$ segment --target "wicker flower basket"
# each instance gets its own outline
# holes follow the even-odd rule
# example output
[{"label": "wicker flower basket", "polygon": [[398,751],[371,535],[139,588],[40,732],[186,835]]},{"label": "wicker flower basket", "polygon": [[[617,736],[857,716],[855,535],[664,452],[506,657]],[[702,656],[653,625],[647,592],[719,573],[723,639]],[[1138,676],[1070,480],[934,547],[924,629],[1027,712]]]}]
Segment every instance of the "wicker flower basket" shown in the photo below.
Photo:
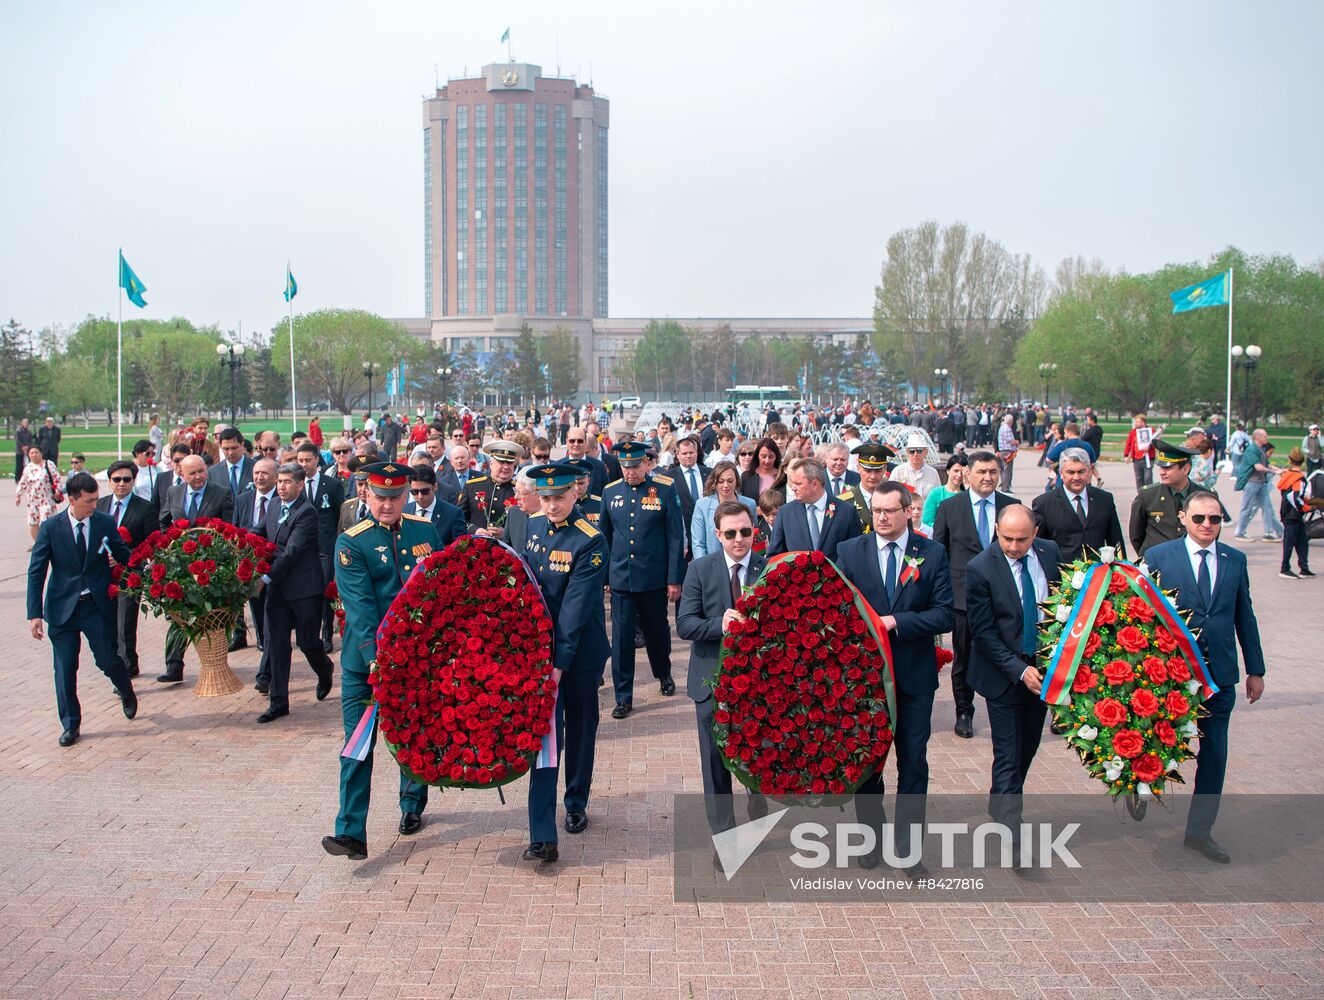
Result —
[{"label": "wicker flower basket", "polygon": [[193,690],[197,697],[216,697],[236,693],[242,689],[243,684],[228,666],[228,645],[235,618],[234,612],[219,608],[188,624],[172,613],[171,617],[182,627],[188,627],[195,635],[193,642],[200,660],[199,678]]}]

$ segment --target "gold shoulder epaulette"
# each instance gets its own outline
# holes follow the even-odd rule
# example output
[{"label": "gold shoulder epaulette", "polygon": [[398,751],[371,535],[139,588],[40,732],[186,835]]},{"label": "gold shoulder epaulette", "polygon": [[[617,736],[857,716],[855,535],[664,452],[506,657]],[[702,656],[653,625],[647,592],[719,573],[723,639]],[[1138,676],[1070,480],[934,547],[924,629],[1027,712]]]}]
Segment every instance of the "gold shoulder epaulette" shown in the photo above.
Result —
[{"label": "gold shoulder epaulette", "polygon": [[598,495],[591,495],[590,494],[589,499],[600,501],[602,496]]},{"label": "gold shoulder epaulette", "polygon": [[604,490],[619,483],[623,482],[623,479],[618,479],[608,483],[604,486]]},{"label": "gold shoulder epaulette", "polygon": [[364,519],[351,526],[343,534],[350,537],[355,537],[373,526],[375,522],[369,519]]},{"label": "gold shoulder epaulette", "polygon": [[600,533],[587,519],[581,518],[576,520],[575,525],[585,534],[590,537],[597,537]]},{"label": "gold shoulder epaulette", "polygon": [[402,518],[408,519],[413,521],[430,524],[431,522],[430,518],[425,517],[414,513],[402,513]]},{"label": "gold shoulder epaulette", "polygon": [[849,490],[839,495],[838,495],[837,499],[844,501],[853,502],[853,493]]},{"label": "gold shoulder epaulette", "polygon": [[485,482],[488,480],[488,476],[484,475],[471,478],[467,481],[466,485],[470,485]]},{"label": "gold shoulder epaulette", "polygon": [[546,516],[543,512],[539,511],[533,513],[528,516],[530,520]]},{"label": "gold shoulder epaulette", "polygon": [[651,476],[653,480],[664,485],[673,485],[674,481],[671,477],[659,473],[655,473]]}]

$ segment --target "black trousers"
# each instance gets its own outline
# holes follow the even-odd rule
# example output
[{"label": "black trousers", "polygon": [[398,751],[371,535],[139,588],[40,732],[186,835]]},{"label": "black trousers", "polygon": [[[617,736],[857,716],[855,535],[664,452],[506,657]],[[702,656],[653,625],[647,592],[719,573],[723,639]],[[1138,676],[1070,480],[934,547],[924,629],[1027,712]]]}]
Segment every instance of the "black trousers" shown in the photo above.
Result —
[{"label": "black trousers", "polygon": [[[732,775],[723,762],[723,758],[713,739],[713,726],[716,703],[715,698],[709,697],[695,704],[706,815],[711,832],[716,834],[735,827]],[[768,810],[767,798],[759,792],[750,791],[747,804],[748,817],[752,820],[766,815]]]},{"label": "black trousers", "polygon": [[568,672],[562,675],[554,715],[559,752],[557,766],[532,769],[528,798],[530,843],[558,842],[556,820],[556,796],[559,772],[563,763],[566,776],[564,802],[565,812],[585,812],[589,798],[599,721],[597,686],[602,674],[600,669]]},{"label": "black trousers", "polygon": [[248,601],[249,609],[253,617],[258,644],[263,646],[258,671],[254,681],[261,684],[269,684],[271,679],[270,654],[266,647],[266,600],[267,592],[265,588]]},{"label": "black trousers", "polygon": [[132,690],[127,668],[119,658],[117,651],[115,615],[102,613],[94,600],[89,597],[79,601],[72,616],[62,625],[48,623],[47,632],[52,647],[54,660],[54,677],[59,718],[65,730],[79,730],[81,723],[81,708],[77,692],[77,676],[82,640],[85,636],[96,665],[110,680],[117,691],[123,694]]},{"label": "black trousers", "polygon": [[993,750],[989,813],[993,819],[1006,825],[1018,836],[1022,815],[1022,797],[1025,780],[1040,743],[1047,711],[1047,704],[1033,694],[1021,683],[1016,683],[999,697],[986,699]]},{"label": "black trousers", "polygon": [[1291,555],[1295,552],[1298,569],[1303,570],[1308,569],[1309,538],[1306,534],[1304,522],[1299,519],[1292,521],[1283,520],[1284,532],[1282,542],[1282,560],[1281,571],[1288,571],[1290,567]]},{"label": "black trousers", "polygon": [[[896,755],[898,777],[897,781],[896,836],[898,856],[904,859],[909,852],[911,825],[924,823],[929,775],[927,747],[931,734],[931,720],[935,691],[910,696],[897,688],[897,717],[893,722],[893,751]],[[878,830],[886,820],[883,796],[885,791],[884,769],[880,767],[857,791],[856,808],[859,821]]]},{"label": "black trousers", "polygon": [[611,590],[612,632],[612,672],[617,704],[632,702],[635,667],[634,633],[637,622],[644,634],[645,646],[654,678],[660,680],[671,675],[671,632],[667,612],[666,589],[661,589],[636,593]]},{"label": "black trousers", "polygon": [[131,595],[121,594],[117,600],[116,618],[117,628],[117,653],[124,665],[131,671],[139,667],[137,644],[137,634],[140,609],[140,601]]},{"label": "black trousers", "polygon": [[269,655],[270,671],[269,703],[271,708],[278,709],[289,708],[288,689],[292,658],[291,631],[294,631],[298,647],[319,679],[329,679],[333,672],[333,663],[324,650],[318,628],[320,609],[326,603],[321,595],[286,600],[268,593],[266,604],[266,650]]},{"label": "black trousers", "polygon": [[954,660],[951,666],[951,683],[957,717],[974,715],[974,692],[967,680],[967,672],[972,640],[966,615],[963,610],[956,610],[952,644]]}]

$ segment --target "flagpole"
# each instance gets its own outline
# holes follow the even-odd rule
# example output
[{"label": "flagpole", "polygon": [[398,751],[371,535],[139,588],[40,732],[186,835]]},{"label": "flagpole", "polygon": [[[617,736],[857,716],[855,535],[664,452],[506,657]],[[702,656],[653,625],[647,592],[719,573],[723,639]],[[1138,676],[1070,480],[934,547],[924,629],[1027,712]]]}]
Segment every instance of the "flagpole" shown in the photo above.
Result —
[{"label": "flagpole", "polygon": [[117,411],[116,415],[117,435],[117,459],[123,457],[122,387],[122,313],[123,289],[122,284],[118,292],[117,337]]},{"label": "flagpole", "polygon": [[[294,339],[292,317],[292,295],[287,298],[289,331],[290,369],[292,421],[292,434],[298,430],[297,411],[297,404],[295,382]],[[289,264],[287,261],[287,290],[288,292]]]},{"label": "flagpole", "polygon": [[1232,383],[1233,312],[1233,268],[1229,266],[1228,275],[1228,326],[1226,364],[1226,390],[1224,419],[1227,429],[1226,433],[1230,436],[1233,428],[1233,423],[1231,411]]}]

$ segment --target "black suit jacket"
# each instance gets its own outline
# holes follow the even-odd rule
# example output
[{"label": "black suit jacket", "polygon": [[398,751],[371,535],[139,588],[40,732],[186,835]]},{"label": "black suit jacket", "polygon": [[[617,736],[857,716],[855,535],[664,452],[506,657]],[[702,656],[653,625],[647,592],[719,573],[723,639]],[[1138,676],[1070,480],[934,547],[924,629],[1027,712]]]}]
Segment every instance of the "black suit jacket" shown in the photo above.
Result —
[{"label": "black suit jacket", "polygon": [[[844,575],[858,588],[877,614],[895,616],[898,625],[889,635],[896,681],[902,691],[912,696],[930,693],[939,687],[934,637],[953,629],[954,621],[953,595],[946,551],[942,546],[911,531],[898,570],[898,583],[891,603],[887,598],[879,557],[878,538],[872,533],[841,543],[837,550],[836,563]],[[907,559],[921,559],[918,579],[900,583]]]},{"label": "black suit jacket", "polygon": [[[702,491],[697,498],[690,489],[685,469],[678,464],[668,469],[667,474],[672,480],[681,504],[686,537],[686,550],[687,556],[693,551],[690,530],[697,499],[702,496]],[[694,470],[701,492],[709,470],[696,463]]]},{"label": "black suit jacket", "polygon": [[[242,494],[234,515],[234,524],[238,527],[266,538],[266,519],[257,517],[261,512],[260,495],[255,488]],[[268,496],[267,509],[268,515],[273,507],[279,507],[282,502],[273,486]]]},{"label": "black suit jacket", "polygon": [[[457,506],[439,499],[431,506],[430,519],[440,540],[440,548],[444,548],[452,542],[468,533],[463,511]],[[416,502],[411,500],[404,505],[402,512],[419,516]]]},{"label": "black suit jacket", "polygon": [[[687,695],[698,704],[712,697],[712,691],[707,682],[716,676],[722,636],[722,616],[733,606],[730,597],[730,578],[726,565],[725,552],[720,550],[694,560],[688,567],[677,612],[677,628],[680,638],[693,642],[687,676]],[[751,551],[746,573],[742,579],[742,586],[752,585],[762,571],[765,563],[764,554]]]},{"label": "black suit jacket", "polygon": [[[333,474],[324,471],[319,474],[316,491],[310,502],[317,515],[319,551],[328,558],[333,555],[337,536],[340,510],[345,498],[341,481]],[[307,491],[305,482],[304,495]]]},{"label": "black suit jacket", "polygon": [[526,547],[528,536],[529,515],[521,508],[517,506],[511,508],[507,514],[502,540],[523,560],[526,555]]},{"label": "black suit jacket", "polygon": [[[135,494],[131,493],[127,499],[128,502],[118,526],[127,530],[129,537],[127,544],[132,548],[137,546],[153,531],[157,529],[158,520],[156,512],[150,502]],[[112,493],[99,498],[97,502],[97,510],[110,515],[115,498]]]},{"label": "black suit jacket", "polygon": [[[934,526],[933,540],[946,548],[951,574],[955,609],[962,612],[966,611],[965,596],[965,573],[967,564],[983,551],[976,524],[971,495],[968,491],[963,491],[939,504]],[[1020,503],[1019,499],[996,490],[993,495],[994,507],[991,526],[996,539],[996,515],[1007,506]],[[990,548],[996,548],[996,542],[990,544]]]},{"label": "black suit jacket", "polygon": [[[986,698],[999,698],[1018,683],[1027,665],[1020,655],[1023,619],[1020,594],[1007,561],[999,545],[995,543],[968,563],[965,582],[967,613],[971,637],[968,676],[971,687]],[[1061,562],[1058,546],[1051,540],[1035,538],[1031,544],[1051,587],[1054,567]]]},{"label": "black suit jacket", "polygon": [[153,495],[152,502],[159,518],[160,512],[165,509],[168,503],[168,491],[178,481],[182,481],[177,472],[173,471],[163,471],[157,477],[153,486]]},{"label": "black suit jacket", "polygon": [[834,478],[830,472],[825,473],[823,480],[825,487],[830,494],[839,496],[845,493],[848,488],[861,482],[859,473],[849,469],[846,469],[840,478],[842,482],[842,488],[834,491],[832,482]]},{"label": "black suit jacket", "polygon": [[[233,522],[234,505],[229,488],[219,488],[209,482],[204,486],[201,503],[198,513],[198,517],[218,518],[229,523]],[[186,506],[188,494],[188,487],[186,483],[178,486],[171,486],[168,492],[166,504],[161,508],[159,516],[159,528],[166,529],[177,519],[187,519]]]},{"label": "black suit jacket", "polygon": [[[250,493],[255,489],[252,479],[252,469],[255,461],[246,454],[241,460],[238,473],[238,493],[231,492],[235,505],[235,515],[242,518],[243,497],[246,492]],[[229,467],[223,457],[208,468],[208,484],[230,491]]]},{"label": "black suit jacket", "polygon": [[64,625],[73,615],[83,589],[88,589],[101,614],[113,620],[116,605],[107,593],[112,578],[104,546],[119,565],[127,564],[131,551],[121,538],[113,519],[108,515],[94,510],[88,520],[87,556],[80,563],[70,517],[67,511],[61,511],[42,523],[31,553],[27,584],[27,616],[29,620],[43,617],[52,626]]},{"label": "black suit jacket", "polygon": [[1059,546],[1063,568],[1079,559],[1086,547],[1095,552],[1105,545],[1117,548],[1119,558],[1125,558],[1125,544],[1114,499],[1110,492],[1091,486],[1086,486],[1087,520],[1082,524],[1074,506],[1074,501],[1069,500],[1064,489],[1058,486],[1035,498],[1031,505],[1040,537],[1055,541]]},{"label": "black suit jacket", "polygon": [[268,506],[266,537],[278,546],[278,552],[272,561],[268,573],[268,598],[287,601],[322,595],[326,587],[318,543],[318,518],[315,510],[301,494],[282,523],[281,518],[283,503],[278,499]]},{"label": "black suit jacket", "polygon": [[[805,503],[796,500],[785,503],[777,517],[767,551],[768,557],[789,551],[813,551]],[[818,549],[835,561],[838,544],[862,534],[862,526],[854,503],[829,496],[822,523]]]}]

